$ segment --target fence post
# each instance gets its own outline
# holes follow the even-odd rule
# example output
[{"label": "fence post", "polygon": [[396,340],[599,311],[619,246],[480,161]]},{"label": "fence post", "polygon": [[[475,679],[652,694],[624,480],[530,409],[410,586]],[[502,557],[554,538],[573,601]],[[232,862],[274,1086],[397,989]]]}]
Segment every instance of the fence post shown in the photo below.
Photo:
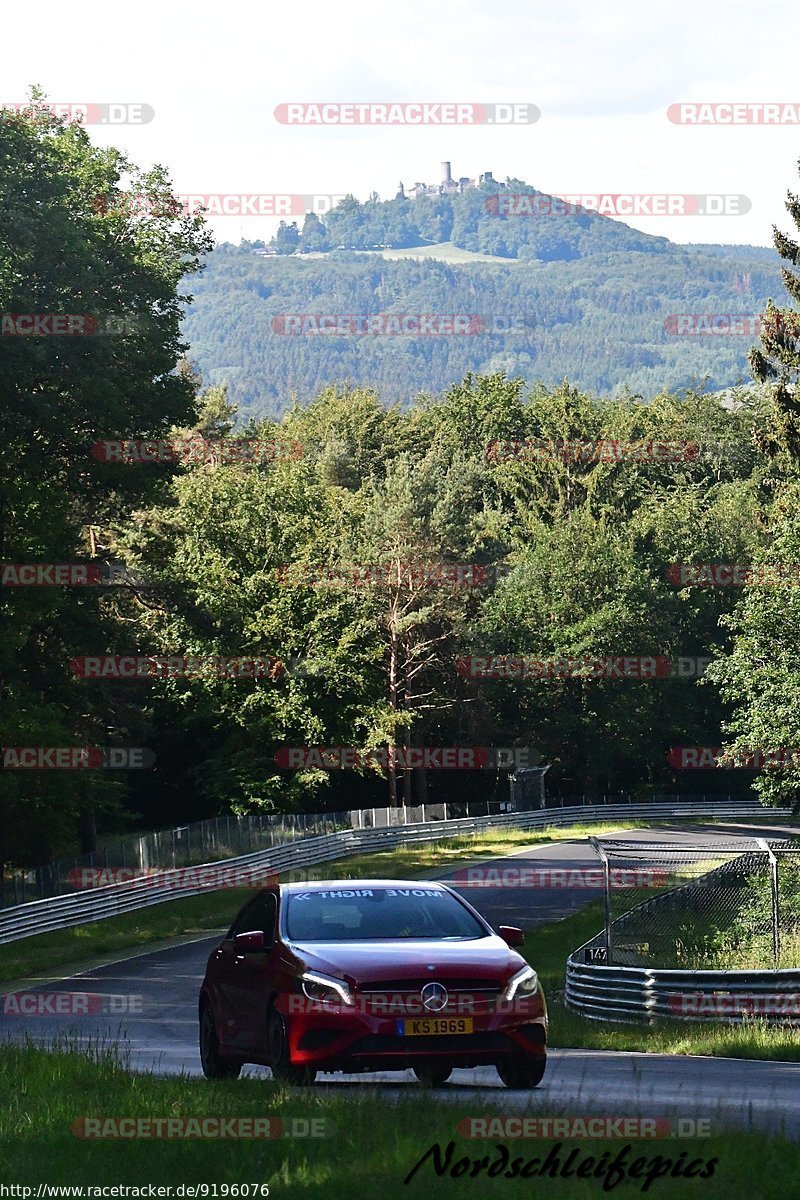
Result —
[{"label": "fence post", "polygon": [[598,855],[603,865],[604,895],[604,924],[606,959],[606,965],[612,965],[611,913],[610,894],[610,863],[608,857],[599,840],[593,836],[588,838],[589,843]]},{"label": "fence post", "polygon": [[777,858],[766,840],[761,838],[755,838],[756,842],[768,855],[770,867],[771,893],[772,927],[773,955],[775,968],[779,969],[780,955],[779,905]]}]

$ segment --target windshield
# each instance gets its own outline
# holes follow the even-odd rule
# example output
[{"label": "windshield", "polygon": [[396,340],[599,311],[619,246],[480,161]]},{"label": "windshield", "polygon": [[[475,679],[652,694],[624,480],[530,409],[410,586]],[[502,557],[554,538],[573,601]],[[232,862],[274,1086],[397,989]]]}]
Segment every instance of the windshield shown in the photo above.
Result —
[{"label": "windshield", "polygon": [[454,896],[443,890],[420,888],[350,888],[290,893],[288,897],[286,925],[288,939],[300,942],[332,942],[397,939],[421,939],[442,940],[473,939],[487,936],[487,931],[478,921]]}]

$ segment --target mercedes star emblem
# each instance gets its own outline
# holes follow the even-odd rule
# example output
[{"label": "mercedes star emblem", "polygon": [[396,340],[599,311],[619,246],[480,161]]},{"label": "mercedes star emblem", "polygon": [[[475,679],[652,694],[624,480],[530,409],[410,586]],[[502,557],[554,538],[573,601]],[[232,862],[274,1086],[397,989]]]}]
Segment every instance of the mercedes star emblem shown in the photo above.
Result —
[{"label": "mercedes star emblem", "polygon": [[421,991],[421,996],[424,1008],[428,1010],[437,1012],[443,1010],[446,1006],[448,998],[448,992],[442,984],[435,982],[425,984]]}]

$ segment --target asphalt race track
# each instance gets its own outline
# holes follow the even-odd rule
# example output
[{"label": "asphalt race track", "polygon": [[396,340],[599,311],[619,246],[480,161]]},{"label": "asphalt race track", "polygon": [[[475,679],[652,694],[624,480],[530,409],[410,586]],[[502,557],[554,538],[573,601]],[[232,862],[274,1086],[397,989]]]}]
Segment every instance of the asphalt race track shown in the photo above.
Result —
[{"label": "asphalt race track", "polygon": [[[532,1094],[504,1089],[492,1068],[456,1071],[440,1096],[485,1098],[511,1112],[527,1111],[550,1115],[598,1114],[708,1118],[714,1129],[737,1126],[751,1127],[800,1138],[800,1064],[566,1049],[551,1051],[544,1083]],[[56,981],[36,981],[31,990],[136,998],[134,1010],[118,1015],[1,1015],[2,1037],[16,1041],[67,1039],[81,1043],[116,1042],[133,1070],[151,1069],[162,1074],[201,1074],[197,1044],[197,994],[208,956],[219,935],[142,954]],[[570,914],[601,893],[596,888],[458,887],[492,924],[516,924],[526,928]],[[728,824],[630,831],[623,836],[633,844],[658,838],[682,847],[710,837],[784,836],[796,830]],[[597,866],[597,858],[585,841],[566,841],[515,852],[504,859],[491,860],[499,868],[510,863],[552,869]],[[386,1101],[418,1085],[411,1072],[384,1074],[319,1076],[317,1087],[359,1093],[378,1084]],[[234,914],[225,908],[225,893],[220,893],[220,926],[225,926]],[[248,1067],[246,1072],[269,1079],[266,1068]],[[121,1013],[130,1000],[110,1001]]]}]

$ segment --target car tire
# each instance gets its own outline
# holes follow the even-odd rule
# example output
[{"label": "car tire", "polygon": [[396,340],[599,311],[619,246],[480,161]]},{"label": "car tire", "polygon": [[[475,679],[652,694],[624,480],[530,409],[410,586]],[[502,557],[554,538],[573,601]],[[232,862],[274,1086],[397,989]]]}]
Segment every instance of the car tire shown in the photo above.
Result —
[{"label": "car tire", "polygon": [[415,1074],[419,1082],[426,1087],[441,1087],[448,1081],[452,1073],[452,1067],[433,1064],[419,1064],[413,1068]]},{"label": "car tire", "polygon": [[199,1039],[201,1063],[204,1076],[212,1080],[235,1079],[239,1077],[243,1065],[240,1061],[223,1057],[220,1053],[217,1032],[210,1004],[206,1001],[202,1006],[200,1014],[200,1032]]},{"label": "car tire", "polygon": [[542,1081],[546,1067],[546,1059],[543,1055],[541,1058],[524,1058],[520,1061],[499,1062],[496,1067],[499,1077],[506,1087],[516,1090],[529,1090],[538,1086]]},{"label": "car tire", "polygon": [[316,1070],[309,1067],[295,1065],[290,1062],[288,1028],[285,1017],[273,1007],[269,1012],[267,1026],[267,1037],[269,1060],[272,1073],[276,1081],[291,1086],[311,1086],[316,1078]]}]

